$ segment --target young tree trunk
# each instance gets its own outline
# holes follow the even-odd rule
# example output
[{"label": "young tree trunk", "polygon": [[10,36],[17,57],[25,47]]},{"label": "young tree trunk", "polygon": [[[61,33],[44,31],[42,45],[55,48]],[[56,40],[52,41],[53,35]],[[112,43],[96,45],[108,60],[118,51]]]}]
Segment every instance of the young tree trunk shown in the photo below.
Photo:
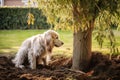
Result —
[{"label": "young tree trunk", "polygon": [[72,64],[73,62],[72,69],[77,70],[83,70],[84,71],[88,68],[90,60],[91,60],[91,48],[92,44],[91,46],[92,40],[92,28],[94,24],[94,23],[91,24],[90,22],[90,28],[88,30],[84,31],[82,31],[80,30],[75,33],[74,32],[74,37],[73,52],[73,60]]}]

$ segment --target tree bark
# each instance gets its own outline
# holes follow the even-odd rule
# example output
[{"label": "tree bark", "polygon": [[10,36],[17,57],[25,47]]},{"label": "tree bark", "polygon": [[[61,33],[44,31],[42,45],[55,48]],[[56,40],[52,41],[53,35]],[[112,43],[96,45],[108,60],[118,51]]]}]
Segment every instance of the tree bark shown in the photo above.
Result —
[{"label": "tree bark", "polygon": [[72,41],[74,41],[73,46],[73,60],[72,64],[73,62],[72,69],[77,70],[81,70],[86,71],[87,67],[88,68],[90,60],[91,60],[91,48],[92,44],[91,46],[92,40],[92,29],[94,25],[94,22],[90,22],[89,29],[85,31],[78,30],[80,31],[75,32],[73,36],[74,36],[74,40]]}]

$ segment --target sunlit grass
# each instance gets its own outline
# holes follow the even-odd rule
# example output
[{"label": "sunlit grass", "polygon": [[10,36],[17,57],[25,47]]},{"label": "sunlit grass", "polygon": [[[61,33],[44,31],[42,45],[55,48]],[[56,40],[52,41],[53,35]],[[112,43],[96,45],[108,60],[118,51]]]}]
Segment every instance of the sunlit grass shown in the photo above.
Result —
[{"label": "sunlit grass", "polygon": [[[18,50],[22,42],[29,37],[30,37],[37,34],[42,33],[47,30],[0,30],[0,53],[4,53],[15,54]],[[53,53],[55,54],[53,55],[61,54],[65,55],[70,56],[72,55],[73,45],[73,35],[72,31],[56,31],[60,34],[60,38],[64,43],[64,45],[59,48],[54,48]],[[109,53],[109,49],[108,47],[109,43],[108,40],[105,40],[103,46],[103,48],[100,48],[96,40],[94,40],[94,36],[93,35],[92,46],[92,51],[99,51],[105,53]],[[119,49],[120,52],[120,31],[114,31],[116,36],[117,45]]]}]

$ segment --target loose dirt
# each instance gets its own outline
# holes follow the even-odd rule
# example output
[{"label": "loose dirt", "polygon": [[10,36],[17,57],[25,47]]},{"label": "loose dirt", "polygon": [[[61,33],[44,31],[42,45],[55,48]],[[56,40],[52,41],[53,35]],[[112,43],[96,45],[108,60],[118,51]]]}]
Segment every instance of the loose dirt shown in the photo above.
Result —
[{"label": "loose dirt", "polygon": [[86,72],[79,71],[75,71],[71,69],[72,63],[72,59],[70,58],[66,58],[63,56],[61,56],[57,55],[52,57],[52,61],[51,61],[49,66],[39,65],[37,65],[37,69],[36,70],[32,70],[28,67],[27,67],[23,69],[15,68],[11,61],[12,57],[9,57],[1,55],[0,58],[0,80],[120,80],[120,57],[118,56],[112,56],[112,59],[110,60],[108,55],[103,55],[99,52],[93,52],[92,59],[89,68]]}]

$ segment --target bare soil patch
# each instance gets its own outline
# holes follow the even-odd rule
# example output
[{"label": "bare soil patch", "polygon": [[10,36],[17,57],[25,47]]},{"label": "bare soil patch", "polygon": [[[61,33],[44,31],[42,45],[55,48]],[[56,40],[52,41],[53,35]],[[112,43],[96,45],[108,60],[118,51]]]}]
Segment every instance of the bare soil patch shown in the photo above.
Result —
[{"label": "bare soil patch", "polygon": [[102,55],[101,53],[97,52],[93,52],[93,54],[91,62],[89,68],[86,72],[78,71],[74,71],[70,69],[72,65],[72,59],[70,58],[66,58],[63,56],[58,56],[60,55],[54,56],[53,55],[52,60],[49,66],[38,65],[36,70],[32,70],[27,67],[24,69],[15,68],[11,61],[12,57],[9,57],[1,55],[0,58],[0,80],[120,80],[120,58],[116,56],[112,56],[112,58],[113,59],[109,60],[107,55]]}]

